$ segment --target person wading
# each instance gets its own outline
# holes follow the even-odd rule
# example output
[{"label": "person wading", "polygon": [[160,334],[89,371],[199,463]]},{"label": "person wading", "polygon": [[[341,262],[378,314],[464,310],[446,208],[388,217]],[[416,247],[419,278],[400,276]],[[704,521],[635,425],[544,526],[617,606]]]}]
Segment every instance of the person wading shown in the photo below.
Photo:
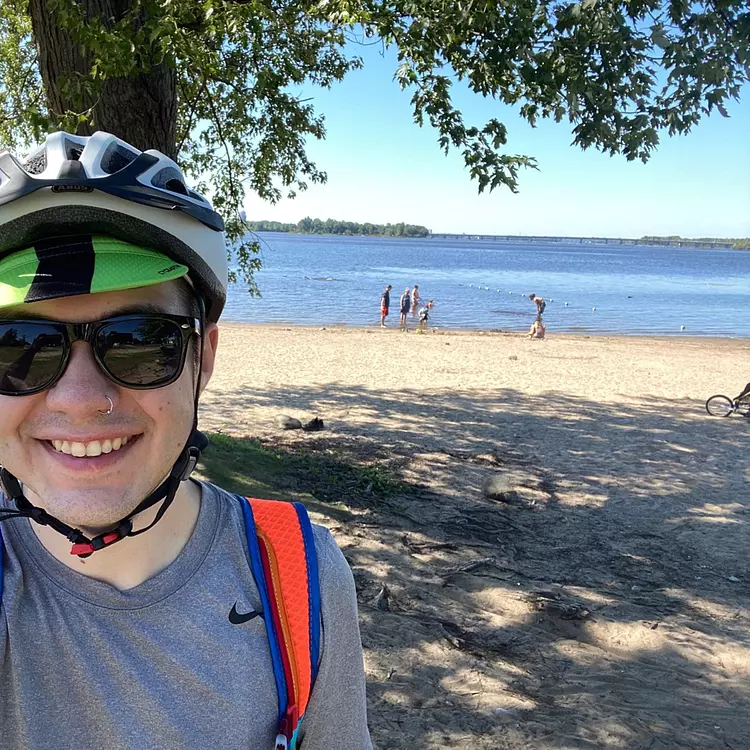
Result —
[{"label": "person wading", "polygon": [[381,295],[381,327],[386,327],[385,320],[389,314],[390,300],[390,292],[392,287],[389,283]]},{"label": "person wading", "polygon": [[530,294],[528,298],[536,304],[537,315],[540,319],[546,308],[546,303],[544,299],[534,294]]},{"label": "person wading", "polygon": [[409,314],[411,307],[410,289],[406,288],[400,299],[400,327],[402,331],[406,331],[407,321],[407,315]]},{"label": "person wading", "polygon": [[197,405],[214,369],[227,284],[227,263],[222,220],[203,197],[188,189],[178,165],[157,151],[142,152],[107,133],[85,137],[55,132],[25,162],[4,151],[0,159],[0,305],[0,525],[2,553],[0,643],[0,720],[3,747],[31,750],[97,748],[104,750],[203,750],[209,747],[288,750],[301,741],[305,750],[369,750],[363,665],[353,578],[346,561],[327,530],[310,524],[302,505],[242,499],[210,483],[188,478],[207,443],[197,428]]},{"label": "person wading", "polygon": [[412,316],[416,315],[418,311],[419,307],[420,297],[419,292],[419,288],[416,283],[413,287],[411,294],[411,312]]}]

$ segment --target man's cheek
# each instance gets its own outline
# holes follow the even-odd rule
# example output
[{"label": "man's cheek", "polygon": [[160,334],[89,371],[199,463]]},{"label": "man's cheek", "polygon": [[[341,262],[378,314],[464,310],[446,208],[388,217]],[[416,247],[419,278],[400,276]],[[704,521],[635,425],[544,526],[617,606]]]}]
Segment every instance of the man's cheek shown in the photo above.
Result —
[{"label": "man's cheek", "polygon": [[11,441],[7,434],[3,430],[2,424],[0,424],[0,465],[2,465],[8,460],[12,453],[13,446]]}]

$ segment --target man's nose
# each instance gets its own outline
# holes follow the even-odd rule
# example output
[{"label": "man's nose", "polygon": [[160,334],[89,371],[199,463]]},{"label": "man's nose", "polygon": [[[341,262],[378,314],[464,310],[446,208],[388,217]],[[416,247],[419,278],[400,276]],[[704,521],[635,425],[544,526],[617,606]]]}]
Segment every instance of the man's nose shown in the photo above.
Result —
[{"label": "man's nose", "polygon": [[117,388],[103,373],[94,359],[93,350],[88,343],[80,341],[72,344],[71,353],[63,376],[46,394],[46,407],[52,411],[64,412],[76,418],[88,418],[107,408],[107,394],[112,397]]}]

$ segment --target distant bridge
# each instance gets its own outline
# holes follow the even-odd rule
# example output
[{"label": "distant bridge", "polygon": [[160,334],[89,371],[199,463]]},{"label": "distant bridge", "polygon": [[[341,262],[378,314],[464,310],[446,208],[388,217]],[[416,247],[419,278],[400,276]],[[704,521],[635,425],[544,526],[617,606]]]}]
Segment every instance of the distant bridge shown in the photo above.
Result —
[{"label": "distant bridge", "polygon": [[539,243],[611,245],[667,246],[671,247],[732,249],[734,245],[733,241],[724,240],[706,241],[682,239],[653,239],[645,240],[626,238],[585,237],[528,236],[506,235],[460,234],[433,233],[429,237],[436,239],[449,239],[506,242]]}]

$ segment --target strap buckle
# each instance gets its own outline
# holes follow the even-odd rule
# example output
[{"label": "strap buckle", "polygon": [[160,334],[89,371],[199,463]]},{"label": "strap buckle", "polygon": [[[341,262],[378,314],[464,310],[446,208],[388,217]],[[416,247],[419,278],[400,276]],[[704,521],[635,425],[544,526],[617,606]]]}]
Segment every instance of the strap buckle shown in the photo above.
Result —
[{"label": "strap buckle", "polygon": [[179,477],[182,482],[188,479],[195,469],[201,457],[201,450],[195,446],[191,446],[187,451],[185,466]]},{"label": "strap buckle", "polygon": [[113,531],[102,534],[88,541],[75,543],[71,549],[71,554],[84,558],[88,557],[94,552],[109,546],[121,540],[129,535],[132,529],[132,521],[126,520]]},{"label": "strap buckle", "polygon": [[279,732],[276,739],[275,750],[292,750],[291,744],[296,730],[299,723],[298,706],[294,704],[288,707],[279,725]]}]

